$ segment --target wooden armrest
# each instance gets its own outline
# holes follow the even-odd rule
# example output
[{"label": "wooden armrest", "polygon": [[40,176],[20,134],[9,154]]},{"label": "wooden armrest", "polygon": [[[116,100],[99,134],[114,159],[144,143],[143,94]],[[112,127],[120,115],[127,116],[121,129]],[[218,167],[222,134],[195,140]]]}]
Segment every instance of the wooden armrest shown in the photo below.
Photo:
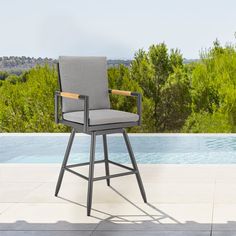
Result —
[{"label": "wooden armrest", "polygon": [[110,90],[111,92],[111,94],[115,94],[120,95],[129,96],[133,95],[131,94],[132,92],[131,91],[117,90],[112,90],[114,89]]},{"label": "wooden armrest", "polygon": [[60,96],[73,99],[78,99],[80,96],[80,94],[73,93],[67,92],[60,92]]}]

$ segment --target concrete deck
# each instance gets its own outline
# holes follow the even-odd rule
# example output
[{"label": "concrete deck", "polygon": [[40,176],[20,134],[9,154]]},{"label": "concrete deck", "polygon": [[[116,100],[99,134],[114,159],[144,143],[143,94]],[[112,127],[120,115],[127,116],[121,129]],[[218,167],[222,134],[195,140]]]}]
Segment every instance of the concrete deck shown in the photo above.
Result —
[{"label": "concrete deck", "polygon": [[[36,236],[69,236],[92,235],[96,236],[117,235],[137,235],[169,235],[178,236],[183,235],[196,236],[211,235],[218,236],[222,235],[227,236],[236,235],[236,165],[139,165],[148,198],[148,204],[143,203],[134,175],[117,178],[111,180],[112,187],[107,187],[105,181],[95,182],[94,187],[92,217],[86,217],[86,201],[87,181],[69,173],[65,175],[59,197],[54,197],[54,192],[60,166],[56,164],[0,164],[0,236],[21,236],[25,235]],[[95,168],[97,177],[105,172],[103,164],[97,164]],[[119,171],[119,167],[112,167],[112,173]],[[87,169],[83,166],[82,172],[86,173]]]}]

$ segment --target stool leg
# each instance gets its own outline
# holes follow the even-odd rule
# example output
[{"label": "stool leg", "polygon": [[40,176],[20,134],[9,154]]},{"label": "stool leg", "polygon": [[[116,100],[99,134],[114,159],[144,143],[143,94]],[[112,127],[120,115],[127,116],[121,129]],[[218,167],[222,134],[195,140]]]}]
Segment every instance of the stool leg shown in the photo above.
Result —
[{"label": "stool leg", "polygon": [[92,198],[93,187],[94,169],[95,151],[96,141],[96,134],[94,131],[91,135],[91,139],[90,156],[89,173],[88,187],[87,200],[87,214],[89,217],[91,212]]},{"label": "stool leg", "polygon": [[128,150],[132,165],[134,169],[135,171],[136,169],[136,177],[140,190],[142,197],[145,203],[147,202],[147,200],[144,188],[140,174],[138,168],[132,148],[127,134],[125,130],[123,130],[123,136]]},{"label": "stool leg", "polygon": [[[103,136],[103,142],[104,152],[105,168],[106,176],[109,176],[110,174],[109,169],[108,154],[107,139],[107,137],[105,133]],[[108,187],[109,185],[110,187],[110,179],[106,179]]]},{"label": "stool leg", "polygon": [[72,129],[72,130],[68,143],[64,157],[64,158],[61,168],[58,179],[55,192],[55,196],[57,196],[61,186],[62,181],[64,174],[65,169],[63,168],[65,168],[68,161],[69,156],[71,148],[73,143],[74,137],[76,132],[75,129]]}]

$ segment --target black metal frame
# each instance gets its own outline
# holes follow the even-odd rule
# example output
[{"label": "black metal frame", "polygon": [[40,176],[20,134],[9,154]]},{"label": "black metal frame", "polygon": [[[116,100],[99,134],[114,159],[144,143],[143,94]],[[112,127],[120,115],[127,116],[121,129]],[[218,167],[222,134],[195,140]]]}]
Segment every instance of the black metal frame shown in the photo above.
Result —
[{"label": "black metal frame", "polygon": [[[108,187],[110,184],[110,179],[113,178],[132,174],[136,175],[137,180],[143,200],[147,203],[146,195],[138,168],[131,146],[128,136],[124,128],[140,125],[141,123],[141,105],[142,99],[141,94],[135,92],[131,92],[129,96],[133,96],[137,97],[137,113],[139,116],[139,120],[136,122],[128,122],[118,123],[103,125],[97,125],[91,126],[89,123],[89,97],[85,95],[79,95],[78,98],[84,100],[84,124],[77,123],[66,120],[63,117],[63,112],[61,112],[61,119],[59,116],[59,97],[60,99],[60,103],[62,108],[62,99],[60,91],[55,91],[55,122],[63,124],[72,127],[71,133],[59,175],[56,187],[55,196],[57,196],[60,189],[65,170],[78,176],[88,181],[87,206],[87,215],[89,216],[91,212],[92,199],[93,183],[95,181],[104,180],[106,179]],[[68,160],[71,148],[73,143],[74,137],[76,132],[82,132],[91,135],[90,161],[85,163],[67,165]],[[110,160],[108,158],[107,138],[107,134],[111,134],[113,133],[122,133],[123,135],[133,168],[124,165]],[[99,135],[103,135],[104,160],[95,161],[95,154],[96,136]],[[105,168],[106,176],[103,176],[94,178],[94,164],[98,163],[105,163]],[[71,169],[72,168],[85,165],[89,165],[89,173],[88,177],[77,172]],[[129,170],[125,172],[116,174],[110,174],[109,166],[110,164],[118,166],[127,170]],[[61,91],[61,83],[59,65],[58,63],[58,72],[60,87]],[[111,93],[112,90],[107,90]]]}]

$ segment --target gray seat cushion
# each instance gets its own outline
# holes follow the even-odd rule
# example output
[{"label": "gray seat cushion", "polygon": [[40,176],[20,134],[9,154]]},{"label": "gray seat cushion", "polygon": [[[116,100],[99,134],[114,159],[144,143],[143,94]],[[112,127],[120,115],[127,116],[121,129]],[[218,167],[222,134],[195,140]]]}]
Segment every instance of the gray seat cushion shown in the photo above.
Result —
[{"label": "gray seat cushion", "polygon": [[[91,110],[89,111],[90,125],[100,125],[117,123],[124,122],[137,122],[139,119],[139,115],[132,113],[121,111],[109,109],[99,109],[97,110]],[[63,116],[64,119],[70,121],[83,124],[84,122],[84,112],[82,111],[76,111],[72,112],[64,113]]]}]

